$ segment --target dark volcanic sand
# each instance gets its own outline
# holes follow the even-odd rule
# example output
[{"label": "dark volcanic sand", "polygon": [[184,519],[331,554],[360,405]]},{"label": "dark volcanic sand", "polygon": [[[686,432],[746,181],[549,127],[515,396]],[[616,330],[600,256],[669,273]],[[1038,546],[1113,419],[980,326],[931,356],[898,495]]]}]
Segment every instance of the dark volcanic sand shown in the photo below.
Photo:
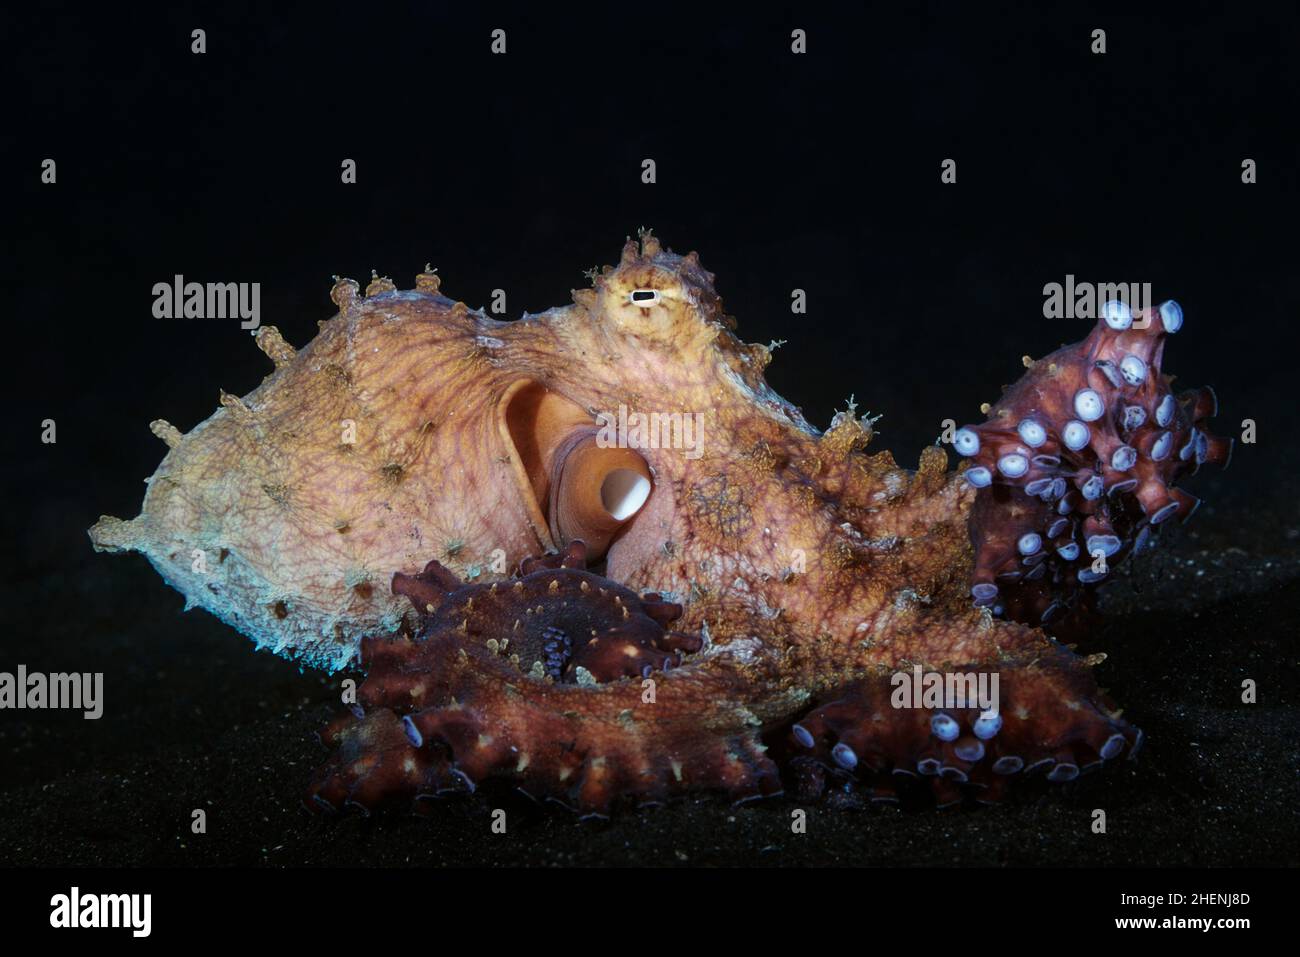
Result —
[{"label": "dark volcanic sand", "polygon": [[[311,770],[325,755],[312,733],[335,712],[333,682],[264,653],[205,613],[180,614],[181,600],[141,559],[93,555],[60,514],[30,516],[58,530],[34,541],[22,574],[5,578],[3,606],[12,619],[7,660],[41,670],[105,670],[107,712],[99,722],[64,713],[11,711],[0,715],[0,862],[12,865],[820,865],[1214,865],[1291,863],[1300,840],[1296,785],[1300,731],[1295,635],[1300,624],[1295,479],[1274,482],[1268,501],[1260,502],[1240,464],[1230,473],[1204,472],[1190,484],[1208,503],[1106,594],[1110,622],[1089,647],[1110,652],[1100,678],[1148,737],[1141,758],[1064,786],[1030,788],[999,807],[930,811],[810,809],[807,835],[790,833],[792,803],[781,799],[739,808],[708,800],[620,814],[610,823],[581,823],[565,811],[508,800],[508,835],[492,835],[487,803],[462,800],[443,801],[430,819],[320,819],[307,814],[298,803]],[[1240,683],[1247,676],[1259,682],[1259,704],[1240,704]],[[1108,834],[1095,836],[1089,828],[1094,807],[1107,810]],[[207,809],[208,834],[190,834],[191,812]]]}]

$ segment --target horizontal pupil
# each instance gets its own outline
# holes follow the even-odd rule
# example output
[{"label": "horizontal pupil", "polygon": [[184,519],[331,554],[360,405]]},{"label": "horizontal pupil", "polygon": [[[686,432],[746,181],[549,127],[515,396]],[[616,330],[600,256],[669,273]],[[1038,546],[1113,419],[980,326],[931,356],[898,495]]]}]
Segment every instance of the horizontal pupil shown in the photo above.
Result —
[{"label": "horizontal pupil", "polygon": [[657,298],[657,293],[653,291],[635,291],[632,295],[633,301],[645,301]]}]

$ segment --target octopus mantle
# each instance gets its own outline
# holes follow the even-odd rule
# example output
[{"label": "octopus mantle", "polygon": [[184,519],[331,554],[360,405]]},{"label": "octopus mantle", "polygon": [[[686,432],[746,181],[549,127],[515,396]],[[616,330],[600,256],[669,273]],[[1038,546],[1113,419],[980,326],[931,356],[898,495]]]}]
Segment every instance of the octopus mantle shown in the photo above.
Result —
[{"label": "octopus mantle", "polygon": [[[311,807],[427,806],[422,799],[499,780],[591,815],[695,791],[719,791],[737,801],[792,790],[801,798],[852,793],[887,802],[911,792],[951,805],[967,794],[988,802],[1030,774],[1064,782],[1138,747],[1142,735],[1098,689],[1091,670],[1104,656],[1079,657],[1057,639],[1087,634],[1095,589],[1168,519],[1189,517],[1197,501],[1174,483],[1206,461],[1226,464],[1232,446],[1202,430],[1215,405],[1209,389],[1174,396],[1161,366],[1164,342],[1183,322],[1176,302],[1137,313],[1111,303],[1089,338],[1035,362],[979,424],[955,431],[950,444],[970,461],[952,473],[943,447],[925,448],[914,472],[868,450],[873,424],[849,407],[821,434],[763,381],[770,349],[740,341],[697,255],[676,256],[646,233],[564,307],[502,323],[445,296],[430,269],[406,292],[377,277],[365,289],[341,280],[331,294],[340,311],[301,352],[268,326],[255,335],[276,368],[249,396],[221,395],[221,409],[186,435],[160,419],[151,428],[170,446],[135,520],[102,519],[90,532],[97,550],[141,552],[187,598],[278,653],[332,670],[360,662],[367,675],[350,710],[322,736],[336,750],[310,786]],[[897,701],[895,676],[916,671],[944,676],[997,675],[998,702]],[[609,426],[654,413],[657,430],[611,443]]]}]

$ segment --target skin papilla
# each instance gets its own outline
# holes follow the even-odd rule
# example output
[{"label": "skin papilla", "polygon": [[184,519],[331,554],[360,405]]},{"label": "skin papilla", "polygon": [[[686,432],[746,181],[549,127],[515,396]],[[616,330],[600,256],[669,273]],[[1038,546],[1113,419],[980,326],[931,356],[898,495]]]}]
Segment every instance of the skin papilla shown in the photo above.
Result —
[{"label": "skin papilla", "polygon": [[[1035,363],[989,412],[988,422],[957,430],[952,445],[970,460],[951,473],[942,447],[925,448],[914,472],[869,449],[873,423],[850,406],[821,434],[763,381],[770,350],[741,341],[697,255],[676,256],[646,232],[564,307],[502,323],[445,296],[430,270],[407,292],[377,277],[364,292],[345,279],[332,290],[339,313],[299,352],[267,326],[256,337],[276,369],[243,399],[222,393],[220,410],[187,434],[160,420],[152,428],[170,447],[134,520],[102,519],[90,532],[98,550],[142,552],[190,604],[205,608],[275,652],[330,670],[359,664],[366,673],[356,705],[322,734],[333,753],[311,783],[308,805],[321,809],[429,808],[427,799],[497,780],[589,815],[701,791],[742,801],[786,792],[808,800],[994,800],[1029,774],[1063,782],[1136,750],[1142,736],[1098,688],[1091,671],[1105,655],[1078,656],[1056,639],[1087,633],[1095,590],[1169,519],[1187,519],[1197,500],[1174,484],[1204,462],[1226,463],[1231,445],[1204,430],[1215,403],[1209,389],[1174,396],[1160,367],[1165,340],[1183,321],[1174,302],[1134,315],[1111,306],[1090,337]],[[895,706],[895,675],[997,674],[999,707]],[[629,430],[610,442],[609,424],[626,421]]]}]

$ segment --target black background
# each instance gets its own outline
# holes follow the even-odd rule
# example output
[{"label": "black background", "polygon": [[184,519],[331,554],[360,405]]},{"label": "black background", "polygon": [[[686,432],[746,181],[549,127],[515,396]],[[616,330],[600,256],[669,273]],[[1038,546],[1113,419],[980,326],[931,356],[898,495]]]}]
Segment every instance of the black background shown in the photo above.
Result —
[{"label": "black background", "polygon": [[[1269,415],[1291,364],[1286,343],[1300,297],[1290,280],[1296,255],[1295,23],[1253,8],[1186,7],[1181,15],[972,9],[970,5],[923,5],[907,12],[679,13],[618,8],[586,16],[414,4],[394,14],[235,6],[135,17],[54,7],[42,14],[16,52],[27,111],[17,130],[13,329],[32,341],[14,375],[36,374],[13,421],[56,417],[65,444],[33,464],[46,491],[83,498],[87,482],[76,462],[114,463],[94,480],[98,510],[129,513],[160,452],[144,425],[162,416],[186,430],[214,411],[219,388],[242,394],[258,384],[266,365],[234,321],[153,319],[151,286],[180,273],[193,280],[261,282],[263,319],[301,346],[330,314],[330,276],[392,275],[404,289],[428,260],[439,268],[445,291],[476,308],[504,287],[511,317],[565,303],[587,267],[615,261],[624,238],[647,224],[673,249],[698,250],[748,340],[788,339],[768,377],[819,426],[851,395],[878,414],[882,439],[907,464],[947,417],[966,422],[1022,371],[1019,360],[1083,336],[1091,322],[1042,318],[1045,282],[1151,282],[1156,299],[1176,297],[1187,311],[1187,332],[1170,345],[1168,366],[1186,381],[1216,385],[1228,420]],[[489,54],[489,32],[507,28],[508,55]],[[790,29],[809,31],[809,53],[790,54]],[[58,160],[58,185],[40,184],[40,160]],[[808,291],[808,315],[790,314],[790,289]],[[190,53],[190,29],[208,30],[208,54]],[[942,159],[958,160],[958,184],[940,184]],[[1108,53],[1089,53],[1094,27],[1108,30]],[[357,160],[358,184],[340,183],[342,159]],[[657,160],[658,183],[640,183],[644,157]],[[1257,161],[1259,183],[1242,185],[1241,161]]]},{"label": "black background", "polygon": [[[1181,5],[1176,14],[1115,8],[901,4],[890,10],[804,5],[790,12],[609,5],[585,14],[428,4],[337,10],[237,4],[153,12],[52,4],[28,11],[6,53],[17,78],[8,129],[7,506],[0,517],[6,594],[0,667],[109,671],[112,716],[93,724],[67,715],[0,716],[0,807],[8,811],[12,862],[185,863],[186,812],[166,802],[197,775],[208,789],[293,795],[320,753],[296,738],[291,760],[271,750],[285,714],[295,735],[329,712],[330,686],[264,654],[202,614],[177,616],[181,602],[141,560],[92,555],[84,531],[102,513],[132,517],[164,448],[146,426],[161,416],[186,431],[214,411],[219,390],[249,392],[271,368],[235,320],[155,320],[151,286],[180,272],[192,281],[261,282],[262,318],[300,347],[330,315],[331,274],[367,279],[372,266],[407,289],[426,261],[438,266],[445,292],[478,307],[504,287],[511,317],[566,303],[587,267],[616,261],[624,237],[648,225],[675,251],[698,250],[746,340],[786,339],[767,376],[820,427],[851,394],[880,420],[876,442],[911,467],[947,417],[965,423],[1023,371],[1020,361],[1086,335],[1090,321],[1042,318],[1044,283],[1150,281],[1157,299],[1178,298],[1188,321],[1167,348],[1165,370],[1218,389],[1225,435],[1246,417],[1259,421],[1260,443],[1239,450],[1229,479],[1213,475],[1194,488],[1226,509],[1216,542],[1279,562],[1266,579],[1279,604],[1259,606],[1265,631],[1295,609],[1296,469],[1291,328],[1296,320],[1296,22],[1293,6]],[[257,838],[228,834],[206,863],[322,862],[338,834],[316,830],[303,853],[280,859]],[[996,825],[982,822],[967,854],[918,853],[895,863],[1040,862],[1011,829],[996,848],[980,844]],[[1136,833],[1125,853],[1063,851],[1117,865],[1145,847],[1152,863],[1240,862],[1244,853],[1174,852]],[[1276,631],[1258,661],[1294,665],[1292,632]],[[1183,653],[1181,633],[1141,664],[1149,676]],[[349,861],[402,861],[358,837]],[[104,803],[144,808],[131,821],[94,812]],[[624,861],[685,863],[662,846]],[[1225,696],[1197,686],[1196,655],[1179,693]],[[1292,751],[1261,756],[1294,780]],[[1214,592],[1227,602],[1251,589],[1227,579]],[[807,290],[808,315],[790,314],[790,291]],[[790,53],[792,28],[808,30],[808,54]],[[494,27],[507,29],[508,54],[488,52]],[[40,184],[43,158],[57,159],[58,185]],[[44,418],[58,421],[58,445],[39,443]],[[958,161],[958,184],[940,184],[943,159]],[[189,52],[194,27],[207,29],[207,54]],[[339,182],[344,158],[357,160],[357,185]],[[1095,27],[1108,31],[1106,55],[1089,52]],[[1242,159],[1258,163],[1258,184],[1241,183]],[[658,183],[641,183],[643,158],[657,161]],[[1142,629],[1159,633],[1170,621],[1147,616]],[[446,862],[475,862],[472,843]],[[1246,851],[1268,844],[1256,824]]]}]

